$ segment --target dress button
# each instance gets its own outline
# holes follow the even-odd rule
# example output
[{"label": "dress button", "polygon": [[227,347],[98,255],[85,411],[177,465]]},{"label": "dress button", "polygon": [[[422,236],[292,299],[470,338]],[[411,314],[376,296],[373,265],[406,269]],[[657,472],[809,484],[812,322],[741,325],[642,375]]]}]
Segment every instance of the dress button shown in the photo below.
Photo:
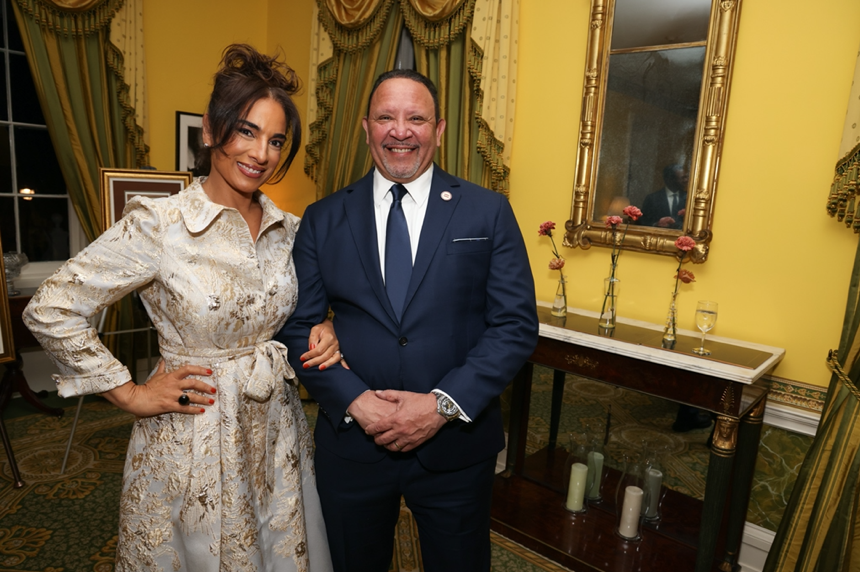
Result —
[{"label": "dress button", "polygon": [[408,340],[406,337],[403,337],[399,338],[398,342],[400,346],[406,346],[408,342]]}]

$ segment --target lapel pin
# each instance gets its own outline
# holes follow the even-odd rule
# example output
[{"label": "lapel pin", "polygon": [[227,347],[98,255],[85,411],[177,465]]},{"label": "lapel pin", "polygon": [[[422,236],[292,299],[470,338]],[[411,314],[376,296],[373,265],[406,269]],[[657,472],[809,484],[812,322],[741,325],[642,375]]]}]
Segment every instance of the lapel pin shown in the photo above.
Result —
[{"label": "lapel pin", "polygon": [[446,201],[450,201],[452,198],[452,194],[448,191],[442,191],[441,196],[442,200]]}]

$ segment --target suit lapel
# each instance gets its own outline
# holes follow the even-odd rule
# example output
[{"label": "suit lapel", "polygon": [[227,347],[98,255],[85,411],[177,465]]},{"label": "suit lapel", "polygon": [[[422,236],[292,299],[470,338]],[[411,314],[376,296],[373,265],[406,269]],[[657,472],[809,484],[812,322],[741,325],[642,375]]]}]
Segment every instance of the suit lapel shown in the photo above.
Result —
[{"label": "suit lapel", "polygon": [[[460,185],[458,181],[435,165],[432,183],[424,221],[419,241],[418,249],[404,306],[404,315],[407,310],[409,303],[423,280],[436,253],[452,216],[460,199]],[[451,196],[448,200],[443,200],[442,195],[446,192]]]},{"label": "suit lapel", "polygon": [[[378,242],[373,201],[373,170],[369,174],[356,182],[352,189],[346,189],[347,195],[343,203],[347,220],[364,270],[373,291],[382,306],[393,322],[397,323],[396,317],[391,305],[384,287],[379,259]],[[347,280],[353,279],[347,276]]]}]

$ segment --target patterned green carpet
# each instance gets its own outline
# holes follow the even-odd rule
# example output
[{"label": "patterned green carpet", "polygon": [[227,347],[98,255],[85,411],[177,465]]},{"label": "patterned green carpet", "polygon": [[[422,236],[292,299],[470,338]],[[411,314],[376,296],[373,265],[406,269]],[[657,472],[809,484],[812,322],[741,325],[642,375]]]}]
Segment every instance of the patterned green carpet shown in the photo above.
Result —
[{"label": "patterned green carpet", "polygon": [[[66,472],[58,475],[77,400],[62,400],[54,395],[47,400],[53,406],[66,407],[65,417],[57,419],[37,413],[19,399],[14,399],[4,416],[25,486],[14,490],[5,453],[0,456],[0,572],[113,572],[117,535],[119,498],[123,465],[133,417],[120,411],[101,398],[90,398],[85,402]],[[491,537],[493,572],[561,572],[565,569],[494,533]],[[415,524],[409,511],[404,507],[396,530],[397,542],[391,570],[395,572],[420,572],[420,551]],[[310,421],[315,422],[316,406],[309,403],[305,408]]]}]

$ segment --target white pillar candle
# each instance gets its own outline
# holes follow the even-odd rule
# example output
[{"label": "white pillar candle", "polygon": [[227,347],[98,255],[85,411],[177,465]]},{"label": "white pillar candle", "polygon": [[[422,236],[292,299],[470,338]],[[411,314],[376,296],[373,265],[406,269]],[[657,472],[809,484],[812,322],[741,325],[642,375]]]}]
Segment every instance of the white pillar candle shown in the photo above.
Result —
[{"label": "white pillar candle", "polygon": [[634,486],[628,486],[625,490],[622,512],[621,512],[618,532],[622,537],[632,539],[638,537],[638,526],[644,493],[641,488]]},{"label": "white pillar candle", "polygon": [[587,498],[592,499],[600,499],[600,489],[602,478],[604,455],[598,452],[592,451],[589,452],[587,457],[588,461],[588,481],[591,485],[587,493]]},{"label": "white pillar candle", "polygon": [[648,506],[645,514],[646,518],[654,518],[658,516],[658,511],[660,499],[660,495],[662,484],[662,472],[656,469],[650,468],[646,475],[646,484],[649,494]]},{"label": "white pillar candle", "polygon": [[568,493],[565,505],[568,510],[575,512],[582,511],[588,471],[587,466],[581,463],[573,463],[571,469]]}]

